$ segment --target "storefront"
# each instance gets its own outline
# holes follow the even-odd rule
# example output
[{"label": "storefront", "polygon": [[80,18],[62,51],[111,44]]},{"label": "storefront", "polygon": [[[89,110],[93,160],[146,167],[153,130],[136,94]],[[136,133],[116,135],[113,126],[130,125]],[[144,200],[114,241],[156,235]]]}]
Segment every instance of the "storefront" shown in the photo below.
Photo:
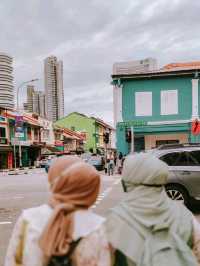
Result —
[{"label": "storefront", "polygon": [[159,71],[151,73],[146,73],[123,75],[113,75],[114,98],[115,121],[117,133],[117,151],[126,154],[135,151],[148,150],[164,144],[187,143],[200,143],[200,134],[195,135],[191,133],[192,123],[197,120],[200,124],[200,105],[199,80],[195,74],[196,69],[188,69],[190,70],[164,71]]},{"label": "storefront", "polygon": [[0,167],[1,171],[3,169],[9,169],[13,168],[13,159],[12,148],[9,146],[1,146],[0,144]]},{"label": "storefront", "polygon": [[165,144],[186,143],[191,142],[192,135],[191,132],[191,122],[175,124],[165,124],[165,121],[160,125],[151,125],[151,122],[137,121],[131,121],[125,122],[118,123],[117,127],[117,131],[118,147],[123,154],[127,154],[131,152],[132,146],[133,144],[133,150],[136,151],[148,150],[159,146]]}]

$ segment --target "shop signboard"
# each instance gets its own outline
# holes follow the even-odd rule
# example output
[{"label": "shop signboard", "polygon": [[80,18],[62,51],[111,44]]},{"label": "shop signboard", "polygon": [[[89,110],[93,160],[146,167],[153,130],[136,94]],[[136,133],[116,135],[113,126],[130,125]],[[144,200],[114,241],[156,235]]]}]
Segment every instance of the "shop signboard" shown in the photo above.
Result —
[{"label": "shop signboard", "polygon": [[116,125],[121,128],[125,128],[138,127],[145,126],[147,125],[147,121],[139,120],[136,120],[132,121],[120,122]]},{"label": "shop signboard", "polygon": [[17,145],[26,146],[30,146],[31,145],[31,141],[21,141],[17,138],[12,138],[11,143],[12,145],[16,145],[19,146]]},{"label": "shop signboard", "polygon": [[23,120],[23,116],[19,115],[17,115],[15,119],[15,137],[19,138],[23,138],[24,136],[24,130],[23,126],[24,124]]},{"label": "shop signboard", "polygon": [[6,120],[6,118],[2,116],[0,116],[0,122],[5,122]]}]

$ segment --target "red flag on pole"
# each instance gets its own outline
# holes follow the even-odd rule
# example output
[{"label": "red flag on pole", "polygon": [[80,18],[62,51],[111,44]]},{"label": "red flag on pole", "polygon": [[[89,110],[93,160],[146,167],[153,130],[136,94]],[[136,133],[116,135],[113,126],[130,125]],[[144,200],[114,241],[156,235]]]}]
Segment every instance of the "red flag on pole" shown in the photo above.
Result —
[{"label": "red flag on pole", "polygon": [[200,121],[197,119],[192,122],[192,126],[191,130],[193,135],[199,135],[200,133]]}]

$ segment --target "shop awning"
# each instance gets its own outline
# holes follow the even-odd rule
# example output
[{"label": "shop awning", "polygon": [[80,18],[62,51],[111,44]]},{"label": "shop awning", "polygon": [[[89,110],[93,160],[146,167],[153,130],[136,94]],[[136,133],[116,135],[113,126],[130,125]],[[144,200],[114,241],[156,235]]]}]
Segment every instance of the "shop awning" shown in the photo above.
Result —
[{"label": "shop awning", "polygon": [[55,147],[46,147],[41,149],[41,153],[42,155],[46,155],[54,153],[58,153],[58,149]]}]

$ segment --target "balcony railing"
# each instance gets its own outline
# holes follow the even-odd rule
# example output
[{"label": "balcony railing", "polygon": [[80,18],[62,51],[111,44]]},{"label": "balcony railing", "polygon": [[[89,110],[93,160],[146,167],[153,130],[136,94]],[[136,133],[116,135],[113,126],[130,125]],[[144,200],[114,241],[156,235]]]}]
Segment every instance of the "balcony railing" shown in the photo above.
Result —
[{"label": "balcony railing", "polygon": [[0,137],[0,145],[7,145],[8,143],[8,139],[4,137]]}]

